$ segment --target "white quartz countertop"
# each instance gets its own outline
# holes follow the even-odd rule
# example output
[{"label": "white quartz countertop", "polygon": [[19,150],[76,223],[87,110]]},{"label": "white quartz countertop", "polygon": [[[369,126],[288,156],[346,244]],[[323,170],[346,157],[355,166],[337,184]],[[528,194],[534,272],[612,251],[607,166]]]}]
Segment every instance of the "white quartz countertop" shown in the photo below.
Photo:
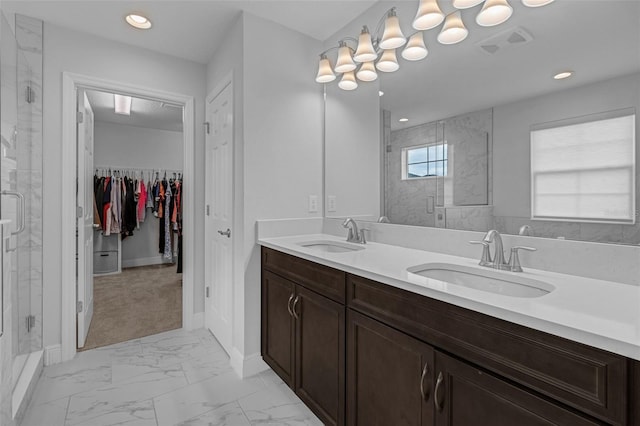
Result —
[{"label": "white quartz countertop", "polygon": [[409,273],[407,268],[428,263],[446,263],[479,268],[478,260],[372,242],[365,245],[363,250],[340,253],[327,253],[304,247],[300,243],[323,240],[344,242],[344,238],[323,234],[312,234],[258,239],[260,245],[402,289],[525,326],[635,359],[640,361],[640,287],[631,285],[527,268],[525,263],[522,273],[499,271],[507,275],[516,275],[545,282],[555,287],[552,292],[537,298],[520,298],[486,292]]}]

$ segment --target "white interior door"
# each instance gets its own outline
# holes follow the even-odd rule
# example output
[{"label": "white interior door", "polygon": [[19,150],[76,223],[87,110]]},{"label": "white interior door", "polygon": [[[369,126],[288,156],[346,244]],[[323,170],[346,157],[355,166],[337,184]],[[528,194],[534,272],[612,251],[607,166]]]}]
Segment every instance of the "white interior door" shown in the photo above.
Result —
[{"label": "white interior door", "polygon": [[205,277],[207,289],[205,305],[207,326],[229,355],[232,345],[232,327],[233,289],[232,285],[233,233],[232,227],[233,209],[233,121],[232,86],[228,85],[216,96],[207,99],[206,114],[209,127],[206,139],[206,202],[207,206],[206,217]]},{"label": "white interior door", "polygon": [[78,213],[77,224],[77,309],[78,313],[77,320],[77,344],[78,348],[84,347],[93,314],[93,207],[94,200],[93,189],[93,170],[94,160],[93,156],[94,136],[94,115],[90,104],[84,90],[78,89],[78,113],[77,140],[78,166],[77,175],[78,179],[77,196]]}]

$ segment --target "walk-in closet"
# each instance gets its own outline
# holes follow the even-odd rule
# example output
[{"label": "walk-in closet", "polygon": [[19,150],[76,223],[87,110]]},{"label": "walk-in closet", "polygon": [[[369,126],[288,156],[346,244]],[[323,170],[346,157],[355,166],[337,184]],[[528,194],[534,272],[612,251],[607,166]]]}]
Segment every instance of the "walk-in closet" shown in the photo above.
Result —
[{"label": "walk-in closet", "polygon": [[87,314],[78,318],[78,350],[85,350],[130,340],[182,327],[182,270],[183,164],[182,107],[168,103],[93,90],[87,90],[78,96],[79,113],[78,134],[78,177],[84,181],[79,187],[79,206],[82,199],[91,203],[92,213],[83,215],[93,219],[84,229],[92,228],[92,235],[79,236],[78,242],[86,241],[86,250],[77,250],[85,261],[79,260],[79,283],[84,282],[84,300],[94,306],[83,307]]}]

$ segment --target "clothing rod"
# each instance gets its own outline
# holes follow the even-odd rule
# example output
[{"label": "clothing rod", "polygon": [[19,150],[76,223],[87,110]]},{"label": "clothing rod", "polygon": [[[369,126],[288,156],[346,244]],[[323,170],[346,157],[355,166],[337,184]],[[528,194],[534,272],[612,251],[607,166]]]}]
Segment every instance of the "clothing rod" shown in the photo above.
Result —
[{"label": "clothing rod", "polygon": [[128,172],[151,172],[156,173],[154,172],[162,173],[166,172],[167,173],[182,173],[182,169],[157,168],[141,168],[129,167],[107,166],[94,166],[95,170],[103,171],[107,171],[109,170],[113,171]]}]

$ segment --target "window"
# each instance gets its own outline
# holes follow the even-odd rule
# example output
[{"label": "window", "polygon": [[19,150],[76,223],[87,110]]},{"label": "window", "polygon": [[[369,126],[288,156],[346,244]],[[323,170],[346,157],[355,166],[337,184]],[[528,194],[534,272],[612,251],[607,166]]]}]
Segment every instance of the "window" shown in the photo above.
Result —
[{"label": "window", "polygon": [[627,109],[570,120],[533,126],[531,132],[531,185],[532,219],[620,223],[635,224],[635,110]]},{"label": "window", "polygon": [[441,176],[447,176],[447,143],[439,144],[416,146],[402,149],[402,179],[410,179]]}]

